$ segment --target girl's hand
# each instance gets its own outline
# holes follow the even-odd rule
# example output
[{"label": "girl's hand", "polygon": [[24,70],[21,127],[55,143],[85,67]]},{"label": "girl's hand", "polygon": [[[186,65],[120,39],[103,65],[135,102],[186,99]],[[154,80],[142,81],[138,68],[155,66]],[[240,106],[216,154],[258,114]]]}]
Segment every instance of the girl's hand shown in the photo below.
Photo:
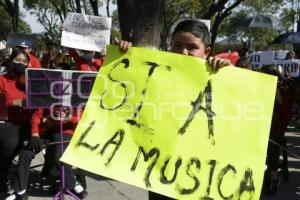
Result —
[{"label": "girl's hand", "polygon": [[132,43],[127,41],[121,40],[117,39],[119,38],[114,38],[114,40],[113,44],[117,45],[122,52],[126,52],[132,47]]},{"label": "girl's hand", "polygon": [[14,106],[21,107],[22,108],[24,104],[23,101],[25,100],[21,99],[16,99],[15,101],[14,99],[12,105]]},{"label": "girl's hand", "polygon": [[209,57],[207,60],[208,64],[211,66],[212,70],[216,72],[221,68],[232,65],[230,61],[226,59],[219,58]]}]

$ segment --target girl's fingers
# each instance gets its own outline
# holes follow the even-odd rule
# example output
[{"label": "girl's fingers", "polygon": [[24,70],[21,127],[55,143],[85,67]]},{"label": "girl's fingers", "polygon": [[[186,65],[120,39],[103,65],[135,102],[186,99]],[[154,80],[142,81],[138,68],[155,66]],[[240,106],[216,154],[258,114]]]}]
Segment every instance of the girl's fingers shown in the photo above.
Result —
[{"label": "girl's fingers", "polygon": [[119,45],[120,50],[124,52],[128,51],[130,47],[131,48],[132,47],[132,43],[127,41],[121,40],[117,39],[119,38],[114,38],[113,44],[117,45],[118,47]]},{"label": "girl's fingers", "polygon": [[120,42],[118,38],[116,36],[113,41],[113,44],[118,45]]},{"label": "girl's fingers", "polygon": [[126,47],[126,41],[120,41],[120,49],[123,51],[125,51]]},{"label": "girl's fingers", "polygon": [[208,63],[211,67],[213,71],[218,71],[220,68],[231,65],[230,61],[226,59],[219,58],[209,57],[208,59]]}]

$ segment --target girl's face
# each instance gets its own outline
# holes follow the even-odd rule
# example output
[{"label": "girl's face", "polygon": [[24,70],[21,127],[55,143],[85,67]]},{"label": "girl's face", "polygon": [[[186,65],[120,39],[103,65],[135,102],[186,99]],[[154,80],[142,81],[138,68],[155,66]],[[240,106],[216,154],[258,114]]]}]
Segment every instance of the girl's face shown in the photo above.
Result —
[{"label": "girl's face", "polygon": [[174,36],[171,42],[171,52],[176,53],[182,54],[190,56],[194,56],[200,58],[206,59],[209,54],[211,50],[210,47],[205,48],[205,46],[201,39],[195,36],[191,33],[190,32],[186,32],[178,31]]},{"label": "girl's face", "polygon": [[19,63],[23,64],[27,66],[28,65],[28,61],[24,54],[21,53],[17,55],[12,61],[15,63]]}]

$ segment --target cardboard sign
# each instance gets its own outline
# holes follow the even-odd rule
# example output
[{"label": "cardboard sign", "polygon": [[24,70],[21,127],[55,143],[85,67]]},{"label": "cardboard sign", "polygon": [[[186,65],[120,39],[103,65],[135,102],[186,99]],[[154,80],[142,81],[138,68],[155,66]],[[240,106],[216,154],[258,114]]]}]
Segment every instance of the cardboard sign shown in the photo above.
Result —
[{"label": "cardboard sign", "polygon": [[271,64],[276,66],[277,67],[281,66],[284,71],[284,72],[288,72],[293,77],[299,77],[299,72],[300,60],[284,60],[285,56],[288,51],[284,51],[280,50],[282,51],[264,51],[254,52],[250,54],[250,58],[252,66],[253,69],[257,70],[261,68],[262,66]]},{"label": "cardboard sign", "polygon": [[72,13],[68,13],[63,25],[65,30],[62,32],[61,45],[64,46],[79,49],[93,51],[100,52],[110,43],[111,23],[112,19],[110,18],[95,16],[85,15],[77,13]]},{"label": "cardboard sign", "polygon": [[96,79],[91,95],[71,142],[61,159],[64,162],[104,176],[160,193],[178,199],[259,199],[263,179],[268,141],[277,79],[272,76],[233,67],[225,67],[215,74],[211,72],[209,67],[204,60],[193,57],[139,48],[132,48],[125,54],[121,54],[117,47],[109,48],[104,66],[100,70],[101,77]]}]

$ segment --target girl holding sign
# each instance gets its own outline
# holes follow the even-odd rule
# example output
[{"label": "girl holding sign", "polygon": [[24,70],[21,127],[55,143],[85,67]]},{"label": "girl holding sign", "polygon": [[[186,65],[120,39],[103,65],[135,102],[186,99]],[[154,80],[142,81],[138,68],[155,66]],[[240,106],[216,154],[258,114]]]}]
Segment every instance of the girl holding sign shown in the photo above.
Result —
[{"label": "girl holding sign", "polygon": [[[184,20],[179,23],[176,27],[173,33],[171,43],[171,47],[170,51],[174,53],[183,54],[183,55],[192,56],[204,59],[208,59],[207,60],[210,66],[211,65],[212,69],[217,70],[222,67],[231,65],[231,63],[227,60],[216,58],[209,57],[211,50],[210,46],[211,42],[210,33],[207,26],[202,22],[195,20]],[[132,43],[125,41],[120,41],[115,38],[115,42],[119,45],[121,51],[126,51],[132,47]],[[171,200],[172,198],[161,195],[150,191],[149,194],[149,200]]]},{"label": "girl holding sign", "polygon": [[[231,65],[230,61],[225,59],[219,58],[210,57],[211,49],[210,45],[211,41],[210,33],[206,25],[202,22],[195,20],[184,20],[177,25],[173,33],[171,43],[171,47],[170,51],[174,53],[183,54],[183,55],[192,56],[204,59],[207,59],[209,65],[216,71],[221,68],[227,66]],[[119,46],[120,50],[125,52],[132,47],[132,43],[124,40],[119,40],[115,38],[114,43]]]}]

